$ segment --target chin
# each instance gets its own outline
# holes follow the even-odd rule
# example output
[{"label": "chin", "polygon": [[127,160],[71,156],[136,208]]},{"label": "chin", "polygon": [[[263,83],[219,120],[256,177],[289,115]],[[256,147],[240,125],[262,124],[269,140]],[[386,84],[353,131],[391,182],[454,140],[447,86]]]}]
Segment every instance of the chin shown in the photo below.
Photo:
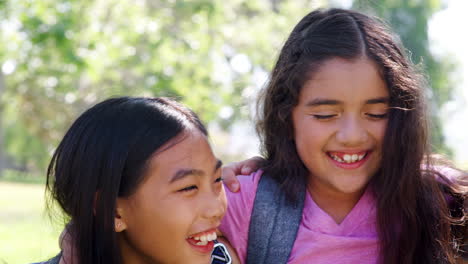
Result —
[{"label": "chin", "polygon": [[363,182],[365,183],[360,182],[358,183],[352,183],[342,184],[338,187],[337,185],[337,188],[341,193],[348,194],[362,193],[365,190],[368,183],[369,182]]}]

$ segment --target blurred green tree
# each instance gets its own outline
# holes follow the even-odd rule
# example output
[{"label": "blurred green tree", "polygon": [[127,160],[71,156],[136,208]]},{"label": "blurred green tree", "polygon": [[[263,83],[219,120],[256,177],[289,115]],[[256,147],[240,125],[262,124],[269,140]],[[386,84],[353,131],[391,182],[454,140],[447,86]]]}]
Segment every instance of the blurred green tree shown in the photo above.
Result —
[{"label": "blurred green tree", "polygon": [[216,121],[226,128],[236,119],[245,118],[249,113],[248,103],[259,85],[258,73],[266,73],[270,69],[279,48],[291,27],[309,10],[327,3],[323,1],[237,0],[232,1],[214,0],[106,0],[84,1],[62,0],[22,1],[4,0],[0,2],[1,27],[0,62],[5,73],[4,84],[0,90],[2,110],[0,119],[4,133],[3,147],[16,168],[36,172],[43,172],[52,152],[65,131],[78,114],[96,102],[110,96],[126,95],[139,96],[167,96],[176,97],[199,113],[205,122]]},{"label": "blurred green tree", "polygon": [[[234,0],[230,1],[216,0],[84,0],[80,1],[66,0],[19,1],[0,0],[0,66],[0,171],[3,166],[42,174],[53,150],[72,121],[86,108],[107,97],[124,95],[139,96],[167,96],[176,97],[196,111],[205,122],[214,121],[226,129],[236,120],[248,118],[257,90],[263,85],[282,44],[293,26],[310,10],[336,3],[336,0]],[[429,54],[427,36],[427,20],[440,6],[439,1],[380,1],[376,3],[360,0],[355,0],[355,7],[366,7],[390,22],[418,62],[424,58],[434,91],[434,104],[438,106],[447,100],[449,92],[445,73],[450,64],[439,63]],[[446,152],[439,127],[435,130],[436,148]]]},{"label": "blurred green tree", "polygon": [[432,147],[435,152],[444,154],[451,156],[453,152],[445,145],[442,127],[442,123],[437,113],[441,106],[450,99],[453,83],[449,74],[455,67],[455,63],[449,58],[437,58],[432,55],[430,51],[430,45],[428,35],[428,22],[432,15],[443,8],[443,3],[439,0],[382,0],[378,1],[362,0],[354,0],[353,8],[374,14],[378,17],[389,23],[393,30],[400,36],[401,40],[412,60],[415,64],[419,65],[427,77],[430,88],[427,95],[430,99],[430,108],[432,116],[431,121],[432,126],[431,131]]}]

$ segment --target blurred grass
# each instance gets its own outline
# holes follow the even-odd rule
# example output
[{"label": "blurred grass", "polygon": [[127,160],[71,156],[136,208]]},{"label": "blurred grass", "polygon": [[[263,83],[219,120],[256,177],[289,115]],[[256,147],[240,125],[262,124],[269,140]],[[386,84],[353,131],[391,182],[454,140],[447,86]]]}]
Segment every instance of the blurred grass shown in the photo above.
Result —
[{"label": "blurred grass", "polygon": [[6,169],[1,172],[0,181],[6,182],[27,183],[32,183],[45,185],[46,180],[45,176],[42,175],[32,174],[28,172],[24,172],[15,170]]},{"label": "blurred grass", "polygon": [[56,223],[52,223],[45,211],[44,194],[44,184],[18,183],[0,181],[0,264],[11,264],[30,263],[45,260],[55,255],[59,252],[58,243],[58,238],[62,227]]}]

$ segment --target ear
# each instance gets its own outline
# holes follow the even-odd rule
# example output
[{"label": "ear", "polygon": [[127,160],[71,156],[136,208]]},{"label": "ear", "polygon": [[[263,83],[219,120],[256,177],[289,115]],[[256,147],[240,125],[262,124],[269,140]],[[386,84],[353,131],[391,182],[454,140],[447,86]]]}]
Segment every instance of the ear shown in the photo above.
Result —
[{"label": "ear", "polygon": [[114,220],[114,224],[115,232],[121,232],[127,229],[127,224],[123,217],[125,214],[122,204],[122,202],[118,199],[117,199],[115,216]]}]

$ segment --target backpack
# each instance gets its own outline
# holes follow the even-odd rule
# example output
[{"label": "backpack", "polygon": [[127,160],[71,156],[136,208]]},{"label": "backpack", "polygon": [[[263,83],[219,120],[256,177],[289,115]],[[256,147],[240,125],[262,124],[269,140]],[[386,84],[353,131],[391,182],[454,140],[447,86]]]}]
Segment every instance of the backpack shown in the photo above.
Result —
[{"label": "backpack", "polygon": [[297,197],[301,198],[295,203],[287,198],[285,193],[278,182],[264,173],[259,182],[253,208],[249,227],[247,257],[247,264],[273,264],[287,263],[288,259],[296,238],[298,229],[301,221],[304,204],[306,188],[305,186],[300,190]]}]

